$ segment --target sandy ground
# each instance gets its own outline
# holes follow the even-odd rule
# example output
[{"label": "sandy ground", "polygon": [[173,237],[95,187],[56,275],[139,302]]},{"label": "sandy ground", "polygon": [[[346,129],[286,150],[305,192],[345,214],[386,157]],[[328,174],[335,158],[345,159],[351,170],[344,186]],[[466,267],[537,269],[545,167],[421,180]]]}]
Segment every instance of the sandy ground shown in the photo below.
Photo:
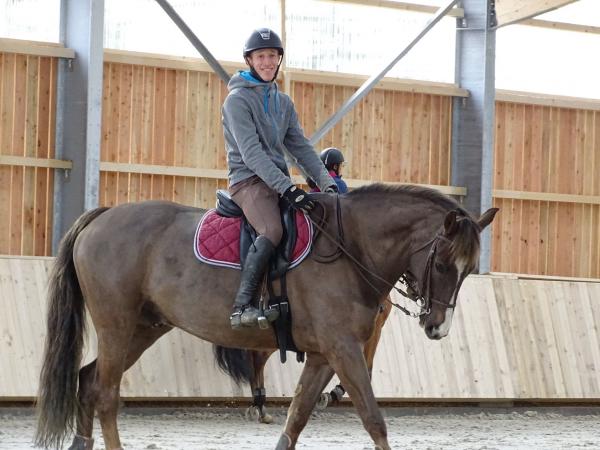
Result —
[{"label": "sandy ground", "polygon": [[[425,408],[384,408],[390,443],[395,449],[600,449],[600,407],[526,408],[473,408],[469,407]],[[269,409],[275,420],[273,424],[268,425],[251,422],[245,419],[244,410],[235,408],[225,409],[200,408],[186,409],[144,408],[125,408],[119,417],[122,441],[126,449],[164,449],[195,450],[248,449],[253,450],[274,448],[285,421],[285,408],[278,407]],[[301,436],[297,449],[360,450],[373,448],[371,441],[355,413],[349,408],[336,408],[314,414]],[[33,409],[0,408],[0,449],[33,449],[31,442],[35,425]],[[96,450],[105,448],[96,431]]]}]

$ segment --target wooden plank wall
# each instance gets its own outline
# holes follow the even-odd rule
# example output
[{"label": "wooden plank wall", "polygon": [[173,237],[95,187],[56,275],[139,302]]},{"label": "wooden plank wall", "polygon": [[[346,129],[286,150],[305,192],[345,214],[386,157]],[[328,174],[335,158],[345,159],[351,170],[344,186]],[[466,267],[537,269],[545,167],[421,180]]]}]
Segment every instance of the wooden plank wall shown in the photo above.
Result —
[{"label": "wooden plank wall", "polygon": [[[226,166],[219,107],[228,91],[214,74],[200,70],[105,62],[101,159],[105,162],[226,170]],[[347,155],[345,178],[446,185],[450,184],[451,96],[377,88],[358,104],[316,147],[340,146]],[[497,105],[494,188],[500,190],[600,196],[597,173],[600,165],[600,111],[499,101]],[[600,278],[600,204],[496,198],[495,203],[502,211],[493,227],[492,271],[532,274]],[[54,158],[56,58],[0,52],[0,155],[45,158]],[[0,165],[0,209],[7,225],[0,229],[0,254],[49,255],[51,250],[53,168]],[[106,171],[101,172],[100,201],[103,206],[148,199],[166,199],[202,207],[213,206],[215,189],[226,187],[225,179]],[[307,135],[311,135],[354,91],[354,87],[292,80],[289,88]]]},{"label": "wooden plank wall", "polygon": [[[597,402],[600,397],[600,283],[520,279],[516,277],[472,276],[464,282],[450,335],[440,341],[429,341],[415,321],[394,310],[384,329],[373,372],[373,384],[377,398],[397,401],[418,400],[581,400]],[[31,399],[36,393],[45,328],[45,286],[52,258],[5,258],[0,259],[0,335],[0,400]],[[173,331],[160,339],[126,374],[122,384],[122,395],[128,398],[230,398],[251,395],[248,386],[238,387],[214,366],[211,345],[181,331]],[[266,377],[267,395],[276,398],[291,398],[302,366],[293,360],[281,366],[276,356],[268,361]],[[95,356],[95,337],[90,333],[86,361]]]},{"label": "wooden plank wall", "polygon": [[[112,63],[104,63],[104,83],[101,160],[111,162],[219,169],[226,169],[220,107],[227,93],[226,88],[217,76],[211,73]],[[155,199],[169,200],[192,205],[205,207],[214,205],[216,188],[226,187],[225,180],[220,180],[145,174],[101,172],[100,201],[101,205],[111,206],[127,202]]]},{"label": "wooden plank wall", "polygon": [[[105,63],[102,146],[102,161],[211,169],[227,169],[221,125],[221,105],[227,93],[226,87],[214,74],[180,69],[157,68],[117,63]],[[451,97],[419,93],[396,92],[377,89],[369,95],[318,144],[317,149],[335,145],[343,149],[347,157],[346,178],[448,185],[450,176],[450,135]],[[170,176],[104,172],[101,178],[101,204],[110,206],[125,202],[147,199],[167,199],[204,207],[213,207],[215,188],[227,186],[224,181]],[[308,137],[353,94],[355,89],[351,87],[295,82],[291,82],[292,93],[301,123]]]},{"label": "wooden plank wall", "polygon": [[[24,157],[53,158],[55,142],[55,90],[57,70],[57,58],[7,53],[0,53],[0,155],[6,155]],[[51,250],[52,213],[53,203],[53,170],[48,168],[0,165],[0,213],[3,217],[0,229],[0,254],[27,255],[49,255]]]},{"label": "wooden plank wall", "polygon": [[[596,196],[600,196],[600,111],[584,110],[504,102],[497,102],[496,111],[495,178],[494,189]],[[600,205],[551,201],[507,199],[496,198],[494,202],[502,211],[493,225],[492,271],[595,278],[600,278]]]}]

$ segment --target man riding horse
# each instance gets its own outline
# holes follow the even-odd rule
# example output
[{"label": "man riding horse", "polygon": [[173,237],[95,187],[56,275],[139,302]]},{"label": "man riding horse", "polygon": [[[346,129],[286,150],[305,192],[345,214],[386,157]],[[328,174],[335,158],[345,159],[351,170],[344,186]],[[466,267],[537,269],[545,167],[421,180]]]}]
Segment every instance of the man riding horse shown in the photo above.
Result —
[{"label": "man riding horse", "polygon": [[232,328],[257,325],[258,311],[252,304],[263,278],[269,259],[282,238],[282,228],[279,209],[280,196],[285,198],[294,208],[308,212],[315,206],[307,193],[292,183],[284,156],[286,149],[294,160],[317,184],[323,192],[336,193],[338,188],[306,137],[299,123],[294,105],[289,96],[278,91],[276,79],[284,52],[280,37],[270,29],[262,28],[254,31],[247,40],[244,47],[243,56],[250,70],[239,72],[232,77],[228,85],[229,92],[222,109],[222,118],[229,171],[229,189],[233,200],[242,210],[258,236],[248,254],[242,272],[240,285],[235,299],[230,321]]}]

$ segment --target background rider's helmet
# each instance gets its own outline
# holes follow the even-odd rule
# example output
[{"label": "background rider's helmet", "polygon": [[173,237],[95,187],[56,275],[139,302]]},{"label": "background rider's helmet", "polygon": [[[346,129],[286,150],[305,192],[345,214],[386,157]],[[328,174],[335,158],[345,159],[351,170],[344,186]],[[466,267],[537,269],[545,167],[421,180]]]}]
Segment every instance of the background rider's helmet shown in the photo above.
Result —
[{"label": "background rider's helmet", "polygon": [[284,51],[281,39],[274,31],[268,28],[260,28],[253,31],[249,38],[245,42],[243,53],[245,59],[252,51],[260,49],[273,48],[278,50],[279,55],[283,55]]},{"label": "background rider's helmet", "polygon": [[340,164],[344,162],[344,157],[341,151],[337,148],[333,147],[328,147],[330,148],[325,149],[320,153],[320,157],[323,163],[328,170],[333,170],[333,167]]}]

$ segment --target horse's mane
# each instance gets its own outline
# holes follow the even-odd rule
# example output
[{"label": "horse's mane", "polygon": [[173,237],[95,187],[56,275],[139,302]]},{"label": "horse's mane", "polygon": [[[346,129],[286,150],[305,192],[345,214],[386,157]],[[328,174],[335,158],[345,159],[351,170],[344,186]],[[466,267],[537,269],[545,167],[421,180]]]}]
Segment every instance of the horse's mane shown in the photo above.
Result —
[{"label": "horse's mane", "polygon": [[358,198],[368,198],[373,197],[374,201],[382,195],[402,195],[430,202],[446,211],[457,210],[457,228],[456,233],[449,250],[453,259],[462,261],[468,267],[475,267],[478,261],[480,242],[480,230],[479,226],[470,213],[466,210],[454,199],[436,190],[422,186],[408,185],[387,185],[379,183],[375,183],[360,187],[350,192],[347,196]]},{"label": "horse's mane", "polygon": [[347,195],[353,197],[374,197],[374,199],[382,194],[393,194],[404,195],[429,201],[439,206],[448,211],[455,209],[460,211],[464,215],[469,216],[468,212],[455,200],[447,196],[436,190],[422,186],[410,185],[388,185],[379,183],[375,183],[356,188]]}]

